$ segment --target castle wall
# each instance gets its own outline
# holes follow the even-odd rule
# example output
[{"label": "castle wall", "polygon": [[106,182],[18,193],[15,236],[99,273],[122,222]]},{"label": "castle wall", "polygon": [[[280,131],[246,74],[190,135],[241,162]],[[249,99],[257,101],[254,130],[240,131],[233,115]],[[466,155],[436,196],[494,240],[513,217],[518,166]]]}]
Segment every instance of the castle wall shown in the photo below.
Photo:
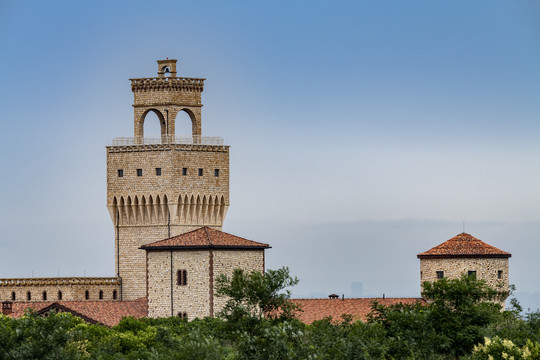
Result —
[{"label": "castle wall", "polygon": [[[264,250],[213,250],[205,249],[199,250],[147,251],[148,307],[149,317],[167,317],[172,315],[176,316],[180,313],[185,313],[190,319],[216,315],[226,303],[226,299],[215,297],[215,280],[219,274],[232,275],[233,269],[240,268],[247,272],[256,271],[264,272]],[[178,270],[187,272],[187,284],[179,284],[178,277]],[[172,269],[171,266],[171,254],[172,256]]]},{"label": "castle wall", "polygon": [[[237,268],[243,269],[247,274],[253,271],[257,271],[264,273],[265,269],[264,250],[215,250],[213,259],[214,269],[214,280],[221,274],[226,274],[229,278],[233,275],[233,270]],[[216,315],[222,310],[228,299],[214,296],[214,315]]]},{"label": "castle wall", "polygon": [[[97,278],[83,277],[81,278],[24,278],[0,279],[0,300],[13,300],[12,293],[15,293],[15,301],[52,301],[58,300],[67,301],[102,300],[120,300],[120,279],[116,278]],[[32,299],[28,300],[27,294],[29,291]],[[46,292],[47,299],[43,299],[43,292]],[[62,291],[62,298],[59,300],[59,291]],[[89,299],[86,298],[86,291],[89,291]],[[113,292],[116,291],[117,297],[114,299]],[[98,298],[102,290],[103,298]]]},{"label": "castle wall", "polygon": [[[479,257],[475,258],[420,258],[421,282],[427,281],[432,282],[437,280],[437,271],[444,271],[444,277],[451,278],[458,278],[464,273],[468,273],[468,271],[476,271],[476,275],[477,279],[485,280],[490,287],[500,291],[508,291],[509,287],[509,263],[508,258],[486,258]],[[498,271],[502,270],[502,278],[498,279]]]}]

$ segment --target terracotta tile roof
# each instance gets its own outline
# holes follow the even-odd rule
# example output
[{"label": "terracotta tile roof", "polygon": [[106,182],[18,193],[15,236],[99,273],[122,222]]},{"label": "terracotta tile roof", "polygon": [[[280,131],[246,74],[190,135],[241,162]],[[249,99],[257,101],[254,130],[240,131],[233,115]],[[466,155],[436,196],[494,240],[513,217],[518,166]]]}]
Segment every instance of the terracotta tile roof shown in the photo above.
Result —
[{"label": "terracotta tile roof", "polygon": [[467,233],[461,233],[443,243],[417,255],[418,258],[449,257],[503,257],[507,258],[512,257],[510,253],[503,251],[480,240]]},{"label": "terracotta tile roof", "polygon": [[339,298],[337,299],[291,299],[292,302],[299,305],[303,311],[298,313],[298,319],[307,324],[329,317],[331,317],[335,320],[340,320],[343,314],[353,315],[353,320],[359,320],[366,321],[368,315],[371,311],[372,304],[375,300],[384,305],[391,305],[401,303],[405,304],[426,303],[422,298],[348,298],[343,299]]},{"label": "terracotta tile roof", "polygon": [[142,246],[141,249],[150,250],[179,249],[206,248],[231,248],[254,249],[260,249],[271,248],[268,244],[253,241],[207,227],[201,227],[201,228],[160,241],[155,242]]},{"label": "terracotta tile roof", "polygon": [[23,315],[28,308],[39,313],[54,309],[61,312],[69,312],[84,319],[86,321],[92,323],[97,323],[108,326],[112,326],[117,325],[122,318],[130,316],[137,318],[147,317],[147,298],[143,298],[133,301],[54,301],[32,302],[13,302],[12,307],[12,313],[7,316],[17,318]]}]

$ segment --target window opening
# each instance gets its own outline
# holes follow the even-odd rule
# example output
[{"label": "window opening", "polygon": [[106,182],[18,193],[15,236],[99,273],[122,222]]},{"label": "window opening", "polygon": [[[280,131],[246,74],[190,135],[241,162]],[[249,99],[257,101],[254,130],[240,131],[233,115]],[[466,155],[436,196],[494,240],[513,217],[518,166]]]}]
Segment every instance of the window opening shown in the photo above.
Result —
[{"label": "window opening", "polygon": [[123,175],[123,169],[118,169],[118,177],[123,177],[124,173]]},{"label": "window opening", "polygon": [[112,296],[114,301],[115,300],[117,299],[117,290],[113,290]]},{"label": "window opening", "polygon": [[103,300],[103,290],[100,290],[99,293],[99,299],[102,300]]},{"label": "window opening", "polygon": [[11,294],[11,300],[14,301],[16,300],[16,294],[17,293],[13,292]]},{"label": "window opening", "polygon": [[43,291],[42,295],[42,299],[45,300],[47,300],[47,292],[45,291]]},{"label": "window opening", "polygon": [[497,277],[498,275],[498,279],[502,279],[503,275],[503,271],[502,270],[498,270]]},{"label": "window opening", "polygon": [[215,169],[215,173],[214,171],[215,177],[217,177],[219,176],[219,169]]},{"label": "window opening", "polygon": [[27,293],[27,300],[31,300],[31,293],[29,290]]},{"label": "window opening", "polygon": [[178,270],[177,273],[177,285],[183,286],[187,285],[187,270]]},{"label": "window opening", "polygon": [[58,291],[58,300],[62,300],[62,294],[63,296],[62,292],[63,291]]},{"label": "window opening", "polygon": [[161,176],[161,168],[156,168],[156,176]]},{"label": "window opening", "polygon": [[85,299],[88,300],[89,300],[90,296],[89,290],[86,290],[85,293]]},{"label": "window opening", "polygon": [[444,278],[444,271],[436,271],[436,273],[437,279],[441,279]]},{"label": "window opening", "polygon": [[141,177],[143,173],[142,170],[143,169],[137,169],[137,176],[140,177]]},{"label": "window opening", "polygon": [[183,168],[182,171],[182,175],[185,176],[187,175],[187,168]]},{"label": "window opening", "polygon": [[468,276],[471,276],[476,277],[476,271],[468,271]]},{"label": "window opening", "polygon": [[201,168],[198,169],[198,174],[199,176],[203,176],[203,169]]}]

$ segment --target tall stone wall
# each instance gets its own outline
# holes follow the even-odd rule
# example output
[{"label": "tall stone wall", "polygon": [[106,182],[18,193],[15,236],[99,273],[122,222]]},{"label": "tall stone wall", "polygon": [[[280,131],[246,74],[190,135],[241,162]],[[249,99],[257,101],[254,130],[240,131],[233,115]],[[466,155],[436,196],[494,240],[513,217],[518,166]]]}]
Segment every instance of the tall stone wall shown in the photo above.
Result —
[{"label": "tall stone wall", "polygon": [[[225,305],[226,299],[215,297],[215,280],[219,274],[225,274],[230,276],[235,268],[240,268],[247,272],[254,270],[264,272],[264,250],[260,249],[254,250],[215,250],[205,249],[198,250],[147,251],[148,312],[150,317],[165,317],[173,315],[186,314],[190,319],[216,315]],[[178,281],[179,270],[187,271],[187,284]]]},{"label": "tall stone wall", "polygon": [[[206,226],[221,230],[222,225],[229,205],[229,148],[225,146],[162,144],[156,145],[112,146],[107,148],[107,204],[115,228],[116,272],[122,279],[122,300],[133,300],[146,295],[145,252],[138,247]],[[156,168],[162,169],[160,176],[156,172]],[[138,176],[137,169],[142,170],[142,176]],[[118,170],[123,172],[122,177],[119,176]]]},{"label": "tall stone wall", "polygon": [[[0,300],[25,301],[53,301],[57,300],[68,301],[103,300],[120,300],[120,278],[94,278],[84,277],[82,278],[22,278],[0,279]],[[117,295],[115,299],[113,294],[116,290]],[[59,297],[59,292],[61,292],[61,300]],[[102,292],[102,298],[100,299],[100,292]],[[30,299],[28,299],[28,293],[30,293]],[[87,290],[89,297],[86,297]],[[15,298],[12,297],[14,292]]]},{"label": "tall stone wall", "polygon": [[[427,281],[432,282],[437,280],[437,271],[444,271],[444,277],[452,278],[457,278],[469,271],[476,271],[476,276],[478,279],[485,280],[489,286],[499,291],[507,292],[509,288],[509,263],[508,258],[484,258],[479,257],[475,258],[420,258],[421,282]],[[502,279],[498,278],[499,271],[502,271]]]}]

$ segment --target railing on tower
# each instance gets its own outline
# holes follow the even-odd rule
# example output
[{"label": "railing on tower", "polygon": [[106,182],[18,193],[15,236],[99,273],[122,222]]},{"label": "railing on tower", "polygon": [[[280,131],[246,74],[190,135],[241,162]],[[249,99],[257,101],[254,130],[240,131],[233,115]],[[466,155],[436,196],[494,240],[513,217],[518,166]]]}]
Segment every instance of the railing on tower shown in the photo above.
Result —
[{"label": "railing on tower", "polygon": [[211,136],[206,136],[194,135],[196,136],[184,137],[165,136],[148,138],[146,137],[116,137],[112,139],[112,146],[146,145],[161,144],[176,144],[199,145],[216,145],[221,146],[225,145],[223,137]]}]

